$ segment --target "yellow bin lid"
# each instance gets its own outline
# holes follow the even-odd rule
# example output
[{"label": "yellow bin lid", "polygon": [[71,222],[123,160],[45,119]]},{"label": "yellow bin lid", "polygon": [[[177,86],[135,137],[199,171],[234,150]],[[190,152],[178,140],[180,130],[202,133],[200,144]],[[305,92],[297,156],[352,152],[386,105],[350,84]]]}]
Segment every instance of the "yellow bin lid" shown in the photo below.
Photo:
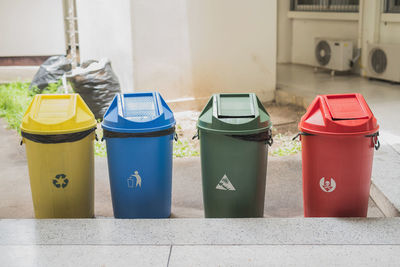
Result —
[{"label": "yellow bin lid", "polygon": [[27,110],[23,118],[21,126],[21,130],[26,133],[46,135],[53,134],[64,134],[88,130],[96,126],[96,121],[93,114],[79,94],[41,94],[35,96]]}]

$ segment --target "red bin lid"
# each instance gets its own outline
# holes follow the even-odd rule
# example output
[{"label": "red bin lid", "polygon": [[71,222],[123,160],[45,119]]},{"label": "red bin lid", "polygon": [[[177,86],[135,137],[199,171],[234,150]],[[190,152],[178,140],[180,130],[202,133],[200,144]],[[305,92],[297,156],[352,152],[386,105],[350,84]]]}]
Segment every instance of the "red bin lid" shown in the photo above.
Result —
[{"label": "red bin lid", "polygon": [[366,102],[361,94],[356,93],[354,94],[319,95],[318,95],[310,105],[301,119],[299,126],[300,131],[314,134],[331,135],[365,135],[372,134],[378,131],[379,127],[375,118]]}]

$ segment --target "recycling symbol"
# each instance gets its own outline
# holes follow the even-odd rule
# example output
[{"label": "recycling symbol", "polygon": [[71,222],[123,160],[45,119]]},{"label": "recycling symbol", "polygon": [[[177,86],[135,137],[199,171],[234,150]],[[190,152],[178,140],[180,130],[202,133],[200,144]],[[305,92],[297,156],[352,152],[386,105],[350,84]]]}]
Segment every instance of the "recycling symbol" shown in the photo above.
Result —
[{"label": "recycling symbol", "polygon": [[57,174],[53,180],[53,185],[57,188],[64,188],[68,185],[69,181],[66,177],[66,175],[64,174]]}]

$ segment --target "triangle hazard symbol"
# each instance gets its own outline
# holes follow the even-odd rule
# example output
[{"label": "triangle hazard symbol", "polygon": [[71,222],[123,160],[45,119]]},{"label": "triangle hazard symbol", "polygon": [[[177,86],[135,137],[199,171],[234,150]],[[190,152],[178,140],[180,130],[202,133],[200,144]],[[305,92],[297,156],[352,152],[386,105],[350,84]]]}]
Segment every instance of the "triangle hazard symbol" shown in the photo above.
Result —
[{"label": "triangle hazard symbol", "polygon": [[222,190],[236,191],[236,189],[235,188],[226,175],[225,173],[224,175],[217,185],[215,189]]}]

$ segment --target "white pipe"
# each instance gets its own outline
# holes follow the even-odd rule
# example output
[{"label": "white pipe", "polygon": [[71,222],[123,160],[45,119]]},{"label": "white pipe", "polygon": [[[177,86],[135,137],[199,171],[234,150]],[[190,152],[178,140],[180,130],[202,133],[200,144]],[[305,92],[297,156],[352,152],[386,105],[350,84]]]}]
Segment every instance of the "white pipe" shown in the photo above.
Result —
[{"label": "white pipe", "polygon": [[364,9],[364,0],[360,0],[359,3],[359,11],[358,28],[358,40],[357,44],[359,50],[360,49],[362,48],[363,29],[363,25]]},{"label": "white pipe", "polygon": [[68,24],[68,28],[70,45],[71,49],[70,53],[71,53],[72,64],[72,68],[75,68],[77,65],[77,58],[76,35],[75,22],[76,18],[75,13],[74,0],[69,0],[68,3],[68,16],[67,18],[69,23]]},{"label": "white pipe", "polygon": [[66,77],[66,73],[64,73],[62,77],[62,84],[64,91],[65,94],[68,94],[68,86]]},{"label": "white pipe", "polygon": [[375,20],[374,29],[373,42],[375,43],[379,43],[380,39],[380,34],[381,18],[382,6],[382,2],[383,1],[380,0],[376,1],[375,14]]}]

